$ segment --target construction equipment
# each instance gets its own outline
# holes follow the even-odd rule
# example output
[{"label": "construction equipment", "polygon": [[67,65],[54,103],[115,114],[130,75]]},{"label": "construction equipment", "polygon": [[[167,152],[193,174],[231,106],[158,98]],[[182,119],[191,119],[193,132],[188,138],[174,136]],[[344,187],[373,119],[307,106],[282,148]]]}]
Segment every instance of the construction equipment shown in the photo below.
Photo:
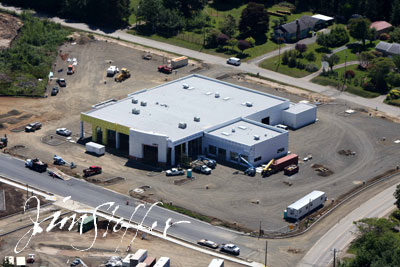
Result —
[{"label": "construction equipment", "polygon": [[126,68],[122,68],[120,73],[115,77],[115,81],[117,82],[121,82],[127,79],[131,76],[130,71]]},{"label": "construction equipment", "polygon": [[256,174],[256,168],[249,162],[245,159],[243,158],[241,154],[238,155],[238,156],[240,160],[241,160],[245,163],[246,163],[248,167],[245,171],[244,173],[249,176],[254,177]]},{"label": "construction equipment", "polygon": [[70,163],[66,161],[61,157],[56,155],[54,155],[53,159],[53,163],[54,165],[58,165],[62,166],[65,165],[70,166],[71,169],[76,168],[76,165],[72,162]]},{"label": "construction equipment", "polygon": [[284,173],[285,175],[289,175],[289,176],[294,174],[297,173],[298,173],[299,169],[299,167],[298,166],[293,164],[294,165],[290,165],[284,168]]},{"label": "construction equipment", "polygon": [[6,147],[7,147],[8,141],[8,139],[6,135],[3,136],[5,137],[1,137],[0,142],[0,149],[2,149]]},{"label": "construction equipment", "polygon": [[262,177],[267,177],[271,175],[272,173],[273,175],[273,169],[269,167],[273,164],[274,160],[275,159],[271,159],[268,164],[264,167],[261,173],[262,175]]},{"label": "construction equipment", "polygon": [[91,166],[88,168],[83,170],[84,176],[84,177],[88,177],[93,175],[100,174],[102,171],[102,167],[98,166]]},{"label": "construction equipment", "polygon": [[201,155],[197,158],[204,163],[208,167],[212,169],[216,169],[215,168],[217,164],[217,162],[215,160],[207,158],[207,157]]},{"label": "construction equipment", "polygon": [[25,162],[25,167],[30,168],[32,170],[39,172],[45,172],[47,169],[48,165],[45,163],[41,161],[37,158],[33,159],[27,159]]},{"label": "construction equipment", "polygon": [[173,68],[167,65],[161,65],[159,66],[158,67],[158,71],[166,74],[171,74],[173,69],[171,69]]}]

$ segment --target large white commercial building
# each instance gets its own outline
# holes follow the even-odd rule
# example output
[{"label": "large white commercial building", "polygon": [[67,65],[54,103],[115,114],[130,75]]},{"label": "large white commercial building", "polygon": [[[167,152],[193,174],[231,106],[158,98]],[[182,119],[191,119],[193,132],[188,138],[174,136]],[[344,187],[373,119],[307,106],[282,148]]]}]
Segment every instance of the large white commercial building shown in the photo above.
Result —
[{"label": "large white commercial building", "polygon": [[119,101],[106,101],[97,105],[91,110],[81,114],[81,136],[83,137],[83,121],[92,125],[92,141],[122,149],[129,150],[129,157],[134,159],[170,165],[175,165],[184,157],[194,158],[201,153],[226,161],[238,162],[239,154],[253,164],[259,164],[286,155],[288,150],[288,132],[273,126],[284,123],[293,128],[299,128],[315,121],[316,117],[316,107],[308,104],[291,104],[287,99],[264,93],[199,75],[192,75],[149,89],[138,91]]}]

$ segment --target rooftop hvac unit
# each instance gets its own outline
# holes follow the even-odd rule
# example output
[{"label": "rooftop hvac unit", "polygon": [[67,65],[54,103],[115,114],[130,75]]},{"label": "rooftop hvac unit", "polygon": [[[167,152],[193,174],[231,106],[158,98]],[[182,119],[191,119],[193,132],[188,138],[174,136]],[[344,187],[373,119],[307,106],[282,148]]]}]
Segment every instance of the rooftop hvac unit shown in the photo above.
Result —
[{"label": "rooftop hvac unit", "polygon": [[260,136],[258,135],[254,135],[254,140],[260,140]]},{"label": "rooftop hvac unit", "polygon": [[138,99],[133,98],[132,100],[132,104],[137,104],[138,103]]},{"label": "rooftop hvac unit", "polygon": [[226,97],[222,99],[226,101],[229,100],[230,98],[231,97]]},{"label": "rooftop hvac unit", "polygon": [[219,98],[220,96],[220,95],[217,91],[215,94],[215,98]]},{"label": "rooftop hvac unit", "polygon": [[221,132],[222,135],[229,136],[230,134],[226,132]]},{"label": "rooftop hvac unit", "polygon": [[187,127],[187,124],[183,122],[180,122],[178,126],[179,128],[184,129]]},{"label": "rooftop hvac unit", "polygon": [[195,116],[194,119],[195,122],[200,122],[200,117]]},{"label": "rooftop hvac unit", "polygon": [[189,87],[189,85],[188,84],[184,84],[182,85],[184,89],[188,89]]},{"label": "rooftop hvac unit", "polygon": [[141,106],[147,106],[147,102],[145,101],[141,101]]},{"label": "rooftop hvac unit", "polygon": [[132,114],[138,115],[139,113],[140,115],[140,110],[136,108],[132,109]]},{"label": "rooftop hvac unit", "polygon": [[235,132],[235,128],[232,128],[232,132],[234,133]]},{"label": "rooftop hvac unit", "polygon": [[253,105],[253,103],[251,102],[247,102],[245,103],[247,107],[252,107]]}]

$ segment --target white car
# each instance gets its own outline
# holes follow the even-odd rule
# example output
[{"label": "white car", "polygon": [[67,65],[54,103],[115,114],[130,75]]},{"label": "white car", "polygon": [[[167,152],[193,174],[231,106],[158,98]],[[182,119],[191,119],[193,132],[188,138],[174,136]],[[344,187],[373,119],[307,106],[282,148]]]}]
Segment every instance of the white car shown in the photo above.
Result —
[{"label": "white car", "polygon": [[171,170],[167,170],[166,172],[166,176],[173,176],[184,175],[185,173],[185,171],[183,169],[179,168],[180,169],[176,168],[172,168]]},{"label": "white car", "polygon": [[200,245],[208,247],[213,249],[217,249],[219,246],[218,244],[210,240],[204,239],[202,239],[197,242]]},{"label": "white car", "polygon": [[69,136],[73,133],[71,131],[65,128],[58,128],[56,131],[57,134],[64,136]]},{"label": "white car", "polygon": [[232,57],[227,60],[227,64],[236,65],[234,66],[239,66],[241,63],[240,59],[238,58]]},{"label": "white car", "polygon": [[115,75],[115,74],[119,72],[119,69],[115,66],[110,66],[107,70],[107,77],[111,77]]},{"label": "white car", "polygon": [[224,252],[235,255],[239,255],[240,253],[240,248],[237,246],[233,244],[222,244],[221,248],[220,249],[221,252]]}]

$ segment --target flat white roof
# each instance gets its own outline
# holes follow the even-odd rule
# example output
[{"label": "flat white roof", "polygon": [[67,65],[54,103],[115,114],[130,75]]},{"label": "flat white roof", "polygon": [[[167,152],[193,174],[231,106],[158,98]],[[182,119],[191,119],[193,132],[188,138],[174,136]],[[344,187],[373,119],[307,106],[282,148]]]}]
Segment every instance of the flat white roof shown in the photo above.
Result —
[{"label": "flat white roof", "polygon": [[284,112],[286,112],[294,114],[299,114],[305,111],[312,109],[316,109],[316,106],[311,104],[302,103],[298,103],[289,107],[288,109],[284,110]]},{"label": "flat white roof", "polygon": [[312,201],[319,198],[325,194],[325,192],[314,190],[316,191],[313,191],[299,200],[288,206],[288,208],[298,210],[304,207],[309,204],[310,200]]},{"label": "flat white roof", "polygon": [[[210,135],[214,136],[249,146],[252,146],[256,144],[272,138],[277,136],[285,132],[285,130],[276,128],[271,126],[265,125],[247,120],[242,120],[235,122],[209,132]],[[254,136],[258,136],[260,140],[256,140]]]},{"label": "flat white roof", "polygon": [[335,18],[327,16],[320,14],[315,14],[317,15],[313,15],[312,17],[322,20],[327,21],[333,20]]},{"label": "flat white roof", "polygon": [[[246,117],[255,113],[283,104],[282,109],[289,106],[289,100],[214,79],[198,75],[190,75],[156,87],[152,89],[139,91],[120,101],[101,106],[84,113],[89,116],[145,132],[166,135],[173,142],[178,141],[186,137],[205,131],[205,130],[242,117]],[[177,126],[182,122],[187,124],[186,128],[182,129]],[[140,114],[131,114],[134,108],[140,110]],[[139,100],[137,104],[132,103],[133,99]],[[199,122],[194,121],[194,117],[200,118]],[[146,106],[141,105],[142,101],[146,102]],[[184,83],[188,88],[184,88]]]}]

